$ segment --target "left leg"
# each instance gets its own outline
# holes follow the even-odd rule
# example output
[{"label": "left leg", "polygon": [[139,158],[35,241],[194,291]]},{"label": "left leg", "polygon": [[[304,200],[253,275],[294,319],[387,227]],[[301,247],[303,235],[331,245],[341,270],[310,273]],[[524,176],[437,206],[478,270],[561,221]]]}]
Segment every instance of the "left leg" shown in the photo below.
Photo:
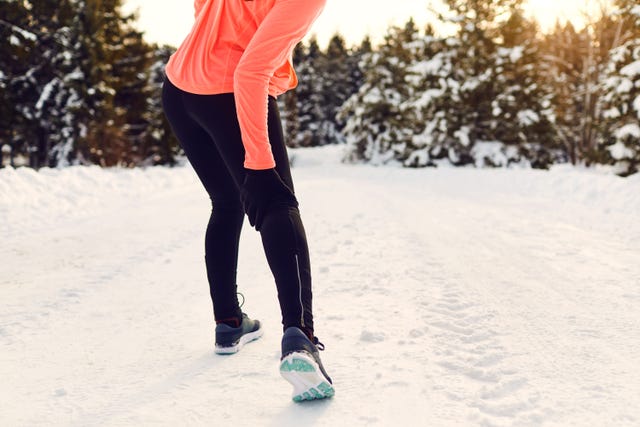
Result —
[{"label": "left leg", "polygon": [[[173,131],[180,142],[190,162],[212,201],[212,210],[205,236],[205,257],[207,274],[216,322],[231,319],[242,319],[237,297],[236,277],[239,241],[244,215],[239,197],[238,186],[219,153],[215,142],[205,128],[192,117],[193,106],[187,93],[176,87],[167,78],[163,88],[163,107]],[[220,96],[201,97],[207,103],[209,112],[213,114],[221,114]]]}]

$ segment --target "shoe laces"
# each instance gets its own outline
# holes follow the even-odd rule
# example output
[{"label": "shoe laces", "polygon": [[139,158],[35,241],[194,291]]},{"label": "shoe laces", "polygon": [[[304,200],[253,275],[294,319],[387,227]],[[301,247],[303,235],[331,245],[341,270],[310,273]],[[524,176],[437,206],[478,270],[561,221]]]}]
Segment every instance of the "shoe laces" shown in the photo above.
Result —
[{"label": "shoe laces", "polygon": [[243,294],[239,292],[236,292],[237,296],[241,297],[242,301],[243,302],[239,303],[239,308],[243,308],[241,307],[243,306],[245,302],[245,298]]},{"label": "shoe laces", "polygon": [[315,345],[318,350],[323,351],[325,350],[325,347],[323,343],[319,341],[319,339],[318,338],[314,336],[313,340],[313,344]]}]

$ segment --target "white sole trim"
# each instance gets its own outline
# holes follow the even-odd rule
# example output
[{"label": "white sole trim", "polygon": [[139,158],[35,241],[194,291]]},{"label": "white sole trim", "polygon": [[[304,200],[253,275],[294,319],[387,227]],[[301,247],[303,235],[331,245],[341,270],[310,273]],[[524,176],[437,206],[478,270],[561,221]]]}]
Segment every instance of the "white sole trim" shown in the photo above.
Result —
[{"label": "white sole trim", "polygon": [[244,345],[261,337],[263,334],[262,325],[258,330],[248,333],[242,336],[237,344],[233,346],[220,346],[216,343],[214,351],[217,354],[234,354],[240,351]]}]

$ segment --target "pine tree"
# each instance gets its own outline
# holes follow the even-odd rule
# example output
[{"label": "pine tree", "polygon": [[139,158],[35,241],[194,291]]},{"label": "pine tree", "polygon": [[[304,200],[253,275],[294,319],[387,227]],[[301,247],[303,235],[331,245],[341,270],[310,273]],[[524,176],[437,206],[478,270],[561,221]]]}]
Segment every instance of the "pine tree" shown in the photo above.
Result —
[{"label": "pine tree", "polygon": [[427,33],[414,46],[415,60],[408,69],[408,73],[405,78],[409,96],[402,104],[403,114],[409,120],[412,135],[406,150],[407,154],[403,160],[405,165],[411,167],[434,166],[438,160],[449,158],[450,149],[457,137],[461,136],[453,127],[451,121],[457,120],[457,113],[461,106],[461,83],[464,75],[461,69],[456,66],[456,60],[460,47],[459,40],[454,37],[441,38],[435,36],[433,30],[428,28]]},{"label": "pine tree", "polygon": [[76,0],[79,13],[78,25],[83,30],[79,43],[79,54],[81,62],[81,68],[86,77],[86,85],[83,92],[85,104],[83,110],[84,116],[81,121],[83,128],[82,137],[77,141],[78,157],[80,161],[109,166],[119,164],[127,164],[131,157],[132,145],[127,137],[127,109],[119,105],[123,97],[117,98],[118,92],[125,83],[119,74],[124,72],[123,67],[127,59],[128,48],[124,41],[132,16],[125,17],[120,13],[121,0]]},{"label": "pine tree", "polygon": [[373,49],[370,37],[366,36],[359,45],[350,50],[347,60],[349,72],[348,82],[349,80],[349,91],[350,95],[347,99],[358,91],[365,81],[365,70],[363,66],[363,60],[365,56],[372,53]]},{"label": "pine tree", "polygon": [[26,0],[8,2],[4,0],[0,18],[0,31],[6,43],[0,44],[0,91],[4,94],[0,103],[0,146],[5,140],[10,144],[12,156],[24,155],[31,167],[60,166],[71,163],[88,163],[106,165],[123,165],[172,163],[178,148],[160,108],[160,90],[163,68],[156,62],[168,60],[169,50],[155,51],[145,43],[140,32],[132,27],[135,16],[121,14],[121,0]]},{"label": "pine tree", "polygon": [[347,123],[341,112],[347,101],[355,94],[356,94],[365,82],[365,72],[363,59],[373,51],[370,38],[366,36],[359,45],[348,50],[342,60],[345,64],[339,76],[341,80],[340,90],[334,98],[334,102],[331,106],[330,115],[329,119],[335,122],[336,133],[332,142],[345,143],[346,140],[343,132]]},{"label": "pine tree", "polygon": [[159,91],[159,87],[155,87],[149,84],[149,73],[152,61],[155,59],[152,47],[145,43],[140,32],[132,28],[131,23],[133,16],[127,16],[120,24],[119,33],[114,44],[122,48],[121,56],[113,64],[111,75],[113,81],[112,86],[115,92],[113,101],[116,112],[123,115],[124,126],[123,130],[128,146],[120,161],[125,164],[154,164],[155,148],[151,144],[153,139],[148,138],[149,118],[146,114],[148,101]]},{"label": "pine tree", "polygon": [[[458,30],[454,36],[443,38],[435,37],[432,30],[427,32],[420,49],[419,59],[411,68],[413,75],[408,80],[411,90],[411,99],[404,104],[414,117],[414,135],[411,142],[411,154],[405,161],[406,166],[427,166],[445,160],[455,165],[474,164],[505,165],[527,154],[523,149],[533,136],[533,124],[541,121],[541,107],[532,89],[536,87],[533,70],[517,71],[520,65],[531,67],[522,59],[534,60],[533,52],[525,56],[525,48],[515,44],[515,27],[525,22],[518,13],[520,1],[489,1],[453,0],[447,2],[449,13],[440,15],[441,20],[457,26]],[[516,119],[525,117],[531,130],[523,135]],[[509,124],[502,121],[505,115],[510,116]],[[492,143],[488,148],[488,141],[507,140]],[[535,28],[530,28],[530,34],[535,33]],[[504,23],[505,15],[509,19]]]},{"label": "pine tree", "polygon": [[350,53],[346,47],[344,39],[341,35],[335,34],[330,40],[318,68],[321,74],[322,85],[321,90],[321,107],[323,112],[318,137],[318,144],[323,145],[342,142],[341,131],[344,127],[344,121],[338,117],[338,111],[344,103],[354,92],[351,79],[353,65],[350,59]]},{"label": "pine tree", "polygon": [[153,60],[148,70],[146,86],[142,93],[147,95],[143,118],[144,130],[141,136],[145,148],[142,158],[142,164],[164,164],[175,165],[177,156],[181,153],[181,148],[170,127],[163,110],[161,88],[165,78],[164,70],[165,66],[175,49],[168,46],[159,47],[155,46],[152,55]]},{"label": "pine tree", "polygon": [[[26,157],[27,149],[25,142],[24,130],[29,127],[20,111],[23,106],[18,96],[26,86],[24,82],[29,74],[29,63],[28,58],[38,37],[29,30],[29,13],[24,2],[2,0],[0,10],[0,167],[7,163],[13,166],[17,165],[15,157]],[[9,157],[6,161],[2,158],[5,154]]]},{"label": "pine tree", "polygon": [[360,61],[365,52],[372,50],[369,40],[365,39],[360,47],[353,49],[347,49],[343,37],[339,34],[334,34],[325,51],[320,50],[316,40],[312,38],[307,48],[303,43],[296,46],[293,57],[299,80],[298,87],[280,97],[281,115],[288,145],[293,146],[314,146],[345,142],[341,132],[345,124],[338,115],[339,110],[347,99],[358,90],[363,81],[363,73],[360,67]]},{"label": "pine tree", "polygon": [[627,1],[619,1],[618,5],[620,12],[619,18],[626,29],[623,36],[624,44],[611,50],[603,85],[604,94],[601,105],[603,122],[603,131],[601,145],[607,161],[615,165],[617,172],[624,176],[637,173],[640,167],[640,6]]},{"label": "pine tree", "polygon": [[495,80],[495,58],[498,47],[497,40],[499,35],[500,21],[511,15],[521,4],[522,0],[446,0],[445,4],[449,7],[451,14],[442,18],[458,25],[457,38],[459,42],[456,51],[456,56],[453,60],[458,71],[459,95],[460,101],[448,115],[449,152],[448,157],[453,164],[465,164],[474,162],[473,147],[477,141],[490,141],[494,139],[494,109],[492,104],[496,95]]},{"label": "pine tree", "polygon": [[562,159],[554,125],[555,118],[552,106],[553,94],[540,78],[540,71],[545,69],[540,56],[537,38],[538,30],[537,24],[526,19],[521,8],[515,8],[505,23],[499,27],[499,42],[494,56],[493,98],[491,106],[493,118],[491,139],[502,144],[503,148],[496,158],[491,156],[484,159],[475,159],[491,165],[503,165],[524,160],[530,163],[533,167],[546,168],[551,164]]},{"label": "pine tree", "polygon": [[301,64],[304,60],[306,50],[303,42],[299,42],[295,47],[293,53],[293,64],[296,69],[299,81],[297,86],[294,90],[290,90],[279,97],[278,101],[283,130],[287,146],[294,147],[299,147],[299,138],[300,122],[298,106],[299,99],[298,94],[304,90],[303,88],[306,82],[305,77],[301,75],[300,70]]},{"label": "pine tree", "polygon": [[403,28],[393,27],[389,29],[382,44],[376,51],[364,55],[362,67],[365,71],[364,82],[358,92],[349,98],[340,111],[339,117],[347,123],[343,131],[347,144],[347,154],[344,161],[368,161],[374,164],[382,164],[394,159],[402,161],[406,157],[412,134],[410,118],[404,113],[402,103],[409,97],[409,90],[406,84],[406,79],[410,73],[409,68],[414,61],[412,45],[420,36],[414,22],[410,19]]},{"label": "pine tree", "polygon": [[29,13],[28,29],[35,35],[35,39],[25,59],[26,74],[15,81],[14,92],[22,126],[19,132],[25,142],[29,166],[36,168],[64,164],[68,161],[70,148],[77,136],[76,113],[81,99],[77,87],[84,77],[78,68],[74,48],[78,33],[73,25],[75,13],[72,1],[33,0],[28,4],[22,3]]},{"label": "pine tree", "polygon": [[583,70],[584,66],[584,58],[587,53],[588,34],[584,31],[578,32],[570,22],[562,25],[558,22],[552,32],[546,35],[541,45],[542,53],[545,59],[542,76],[546,79],[542,84],[554,94],[553,104],[555,120],[555,125],[560,143],[572,164],[576,164],[584,158],[583,122],[584,112],[584,104],[586,89]]},{"label": "pine tree", "polygon": [[305,147],[321,145],[320,132],[324,117],[323,106],[323,85],[322,76],[319,72],[320,64],[323,59],[323,53],[320,48],[316,38],[312,36],[307,47],[300,54],[296,67],[299,80],[298,86],[295,91],[297,113],[297,133],[289,140],[293,147]]},{"label": "pine tree", "polygon": [[559,138],[569,159],[573,164],[582,163],[588,165],[602,162],[606,160],[600,147],[601,133],[599,121],[601,114],[600,107],[603,88],[601,83],[607,66],[609,51],[616,46],[620,45],[625,28],[607,9],[603,7],[599,17],[592,17],[584,28],[578,31],[569,23],[562,26],[557,24],[555,30],[545,38],[542,49],[548,71],[543,74],[547,77],[546,84],[553,88],[556,123]]},{"label": "pine tree", "polygon": [[[84,162],[104,164],[115,164],[132,157],[129,153],[136,145],[127,139],[135,121],[134,115],[139,113],[138,105],[145,104],[144,93],[139,94],[137,103],[127,94],[128,87],[138,85],[130,93],[136,93],[141,86],[140,72],[145,66],[144,44],[139,33],[134,34],[129,25],[131,17],[124,17],[119,13],[120,0],[32,0],[28,2],[13,2],[28,13],[26,29],[35,35],[23,58],[23,75],[13,78],[11,92],[15,99],[16,123],[23,123],[12,139],[25,142],[30,167],[63,166],[71,162]],[[135,55],[144,59],[135,61]]]}]

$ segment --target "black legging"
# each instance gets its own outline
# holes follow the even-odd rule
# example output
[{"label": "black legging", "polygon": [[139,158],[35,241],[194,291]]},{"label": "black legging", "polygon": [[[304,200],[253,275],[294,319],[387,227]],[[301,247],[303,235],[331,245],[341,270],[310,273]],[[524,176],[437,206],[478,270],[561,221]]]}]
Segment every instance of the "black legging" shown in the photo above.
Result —
[{"label": "black legging", "polygon": [[[239,190],[245,176],[244,161],[245,154],[236,112],[234,95],[230,93],[211,95],[197,95],[180,90],[166,78],[163,88],[163,107],[166,115],[191,164],[209,195],[213,206],[205,237],[205,259],[215,319],[219,321],[239,317],[241,313],[238,302],[236,281],[239,239],[244,217]],[[260,232],[265,253],[276,283],[284,328],[295,325],[313,334],[312,297],[309,255],[305,233],[297,205],[294,199],[289,205],[273,205],[265,216]],[[278,174],[293,192],[293,184],[276,99],[269,96],[268,124],[269,138]]]}]

